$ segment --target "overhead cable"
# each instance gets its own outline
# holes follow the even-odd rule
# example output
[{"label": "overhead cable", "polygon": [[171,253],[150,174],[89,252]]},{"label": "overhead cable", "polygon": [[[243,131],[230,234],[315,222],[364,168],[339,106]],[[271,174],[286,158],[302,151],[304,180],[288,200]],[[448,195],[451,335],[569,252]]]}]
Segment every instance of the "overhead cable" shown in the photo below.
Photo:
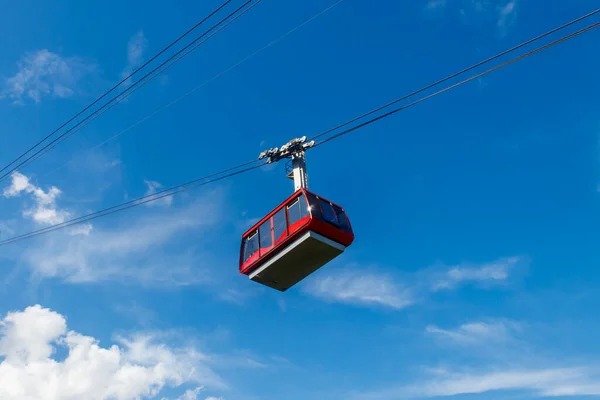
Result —
[{"label": "overhead cable", "polygon": [[[494,67],[438,91],[405,105],[392,110],[372,119],[350,128],[332,135],[314,144],[315,147],[345,135],[370,124],[425,101],[450,90],[502,68],[535,54],[541,51],[554,46],[596,28],[600,25],[600,21],[577,31],[543,46],[540,47],[520,56],[514,58]],[[320,134],[315,137],[321,136]]]},{"label": "overhead cable", "polygon": [[68,120],[30,148],[17,158],[5,166],[0,170],[0,174],[37,147],[46,140],[54,135],[63,128],[81,115],[124,83],[126,82],[137,73],[151,63],[192,32],[205,22],[207,20],[233,0],[227,0],[184,33],[139,67],[91,103]]},{"label": "overhead cable", "polygon": [[506,55],[544,38],[555,33],[595,15],[600,13],[600,8],[553,29],[513,47],[466,68],[408,94],[361,115],[341,124],[320,133],[312,137],[311,140],[319,138],[350,124],[384,109],[392,105],[421,93],[454,78]]},{"label": "overhead cable", "polygon": [[[4,245],[68,227],[122,211],[185,191],[202,186],[256,169],[265,166],[266,162],[251,166],[261,160],[253,160],[225,170],[212,174],[145,196],[80,217],[76,218],[38,230],[0,241],[0,245]],[[473,80],[521,60],[594,29],[600,26],[600,21],[577,31],[522,55],[514,58],[478,74],[419,99],[411,103],[395,109],[370,120],[326,138],[315,144],[315,147],[331,141],[412,106],[425,101]],[[214,179],[206,180],[214,176]]]},{"label": "overhead cable", "polygon": [[[115,101],[120,97],[136,87],[139,83],[143,81],[176,57],[185,51],[217,27],[237,13],[255,0],[247,0],[245,3],[202,34],[196,38],[159,65],[128,87],[123,91],[90,114],[82,120],[42,148],[26,159],[5,173],[0,178],[0,182],[19,168],[24,165],[59,140],[81,125]],[[153,79],[159,75],[154,75],[149,79]],[[262,0],[256,0],[256,4]],[[181,59],[180,57],[177,61]]]},{"label": "overhead cable", "polygon": [[16,236],[0,241],[0,246],[7,245],[15,242],[69,227],[87,222],[102,217],[120,212],[135,207],[154,201],[209,184],[237,175],[265,166],[266,162],[258,164],[259,160],[254,160],[236,166],[189,181],[185,183],[167,188],[152,194],[147,195],[122,203],[79,217],[75,218],[34,231]]},{"label": "overhead cable", "polygon": [[[221,26],[216,30],[175,59],[158,71],[152,76],[124,96],[120,98],[87,121],[61,138],[35,157],[22,165],[22,167],[27,165],[33,162],[59,144],[84,128],[98,118],[123,101],[157,77],[208,40],[256,6],[262,0],[255,0],[257,1]],[[158,113],[157,110],[148,117],[142,119],[118,134],[114,135],[110,138],[95,146],[90,150],[92,150],[100,146],[126,131],[131,129],[138,124]],[[59,169],[68,164],[68,162],[50,172],[51,173]]]},{"label": "overhead cable", "polygon": [[[126,128],[119,131],[103,141],[91,147],[88,151],[92,151],[102,146],[127,132],[161,112],[177,103],[228,72],[232,70],[283,39],[301,28],[330,10],[334,7],[343,2],[345,0],[338,0],[338,1],[319,12],[303,22],[267,44],[261,48],[255,51],[239,61],[183,94],[153,111],[153,112],[142,118]],[[71,160],[41,176],[49,175],[63,168],[74,161]],[[132,94],[130,93],[124,99]]]}]

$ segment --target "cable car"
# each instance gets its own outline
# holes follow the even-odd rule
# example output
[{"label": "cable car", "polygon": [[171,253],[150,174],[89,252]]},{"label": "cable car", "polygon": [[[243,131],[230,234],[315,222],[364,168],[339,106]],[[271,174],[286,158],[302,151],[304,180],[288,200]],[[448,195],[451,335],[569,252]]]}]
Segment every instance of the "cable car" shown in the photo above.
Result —
[{"label": "cable car", "polygon": [[282,158],[292,157],[293,170],[287,176],[295,181],[295,192],[242,235],[239,264],[239,272],[247,276],[253,281],[283,292],[302,280],[341,254],[354,240],[354,234],[349,220],[344,209],[340,206],[308,190],[304,154],[306,148],[311,147],[314,143],[304,143],[305,137],[292,141],[280,149],[273,149],[262,153],[260,158],[269,157],[269,162],[277,161]]}]

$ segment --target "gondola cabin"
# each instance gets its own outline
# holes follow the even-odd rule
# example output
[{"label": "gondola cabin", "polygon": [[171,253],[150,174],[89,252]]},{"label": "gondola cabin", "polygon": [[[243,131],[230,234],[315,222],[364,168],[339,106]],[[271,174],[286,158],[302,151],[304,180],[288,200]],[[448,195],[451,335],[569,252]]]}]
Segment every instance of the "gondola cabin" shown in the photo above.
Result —
[{"label": "gondola cabin", "polygon": [[239,268],[240,273],[247,275],[252,280],[283,292],[291,287],[342,253],[355,240],[350,222],[343,208],[305,189],[301,188],[245,233],[242,238]]}]

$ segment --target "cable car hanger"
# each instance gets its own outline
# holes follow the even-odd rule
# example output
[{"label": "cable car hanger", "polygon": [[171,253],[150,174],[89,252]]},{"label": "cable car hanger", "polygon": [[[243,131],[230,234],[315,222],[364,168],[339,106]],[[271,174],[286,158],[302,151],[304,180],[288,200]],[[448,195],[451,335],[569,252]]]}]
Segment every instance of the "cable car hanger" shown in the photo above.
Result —
[{"label": "cable car hanger", "polygon": [[348,217],[342,207],[308,190],[305,151],[315,145],[314,141],[307,142],[306,136],[293,139],[280,148],[273,148],[260,153],[259,160],[267,158],[267,163],[273,163],[285,159],[291,159],[291,169],[286,176],[294,181],[294,193],[242,235],[239,271],[254,281],[283,292],[302,280],[341,254],[355,239]]},{"label": "cable car hanger", "polygon": [[288,176],[290,178],[294,180],[295,192],[301,188],[308,189],[308,178],[306,168],[305,151],[315,145],[315,141],[306,142],[306,136],[293,139],[280,148],[273,148],[262,152],[259,156],[259,160],[266,158],[268,164],[279,161],[285,158],[290,158],[292,162],[292,170]]}]

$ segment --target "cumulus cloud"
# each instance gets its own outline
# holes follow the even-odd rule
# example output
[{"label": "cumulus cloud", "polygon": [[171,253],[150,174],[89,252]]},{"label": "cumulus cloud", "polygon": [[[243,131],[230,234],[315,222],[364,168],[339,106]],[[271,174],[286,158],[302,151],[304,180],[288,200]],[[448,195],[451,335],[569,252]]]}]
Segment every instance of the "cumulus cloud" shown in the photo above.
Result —
[{"label": "cumulus cloud", "polygon": [[316,297],[329,301],[361,305],[377,305],[397,309],[401,309],[411,305],[414,301],[412,294],[408,289],[395,282],[391,277],[381,274],[356,270],[347,270],[331,273],[310,281],[305,287],[305,291]]},{"label": "cumulus cloud", "polygon": [[[0,399],[12,400],[51,398],[57,400],[68,400],[79,398],[102,400],[108,399],[129,400],[144,398],[156,398],[164,388],[176,388],[187,383],[220,389],[225,388],[226,384],[209,366],[210,357],[193,347],[177,348],[158,342],[157,337],[146,334],[136,334],[129,337],[122,337],[109,347],[102,347],[96,339],[67,329],[66,318],[55,311],[36,305],[21,311],[8,313],[0,323],[0,354],[3,358],[0,364]],[[59,349],[67,353],[62,359],[56,355]],[[196,397],[182,397],[186,400]]]},{"label": "cumulus cloud", "polygon": [[84,78],[96,72],[96,66],[78,57],[63,57],[46,49],[26,53],[18,63],[18,70],[15,75],[6,79],[0,97],[8,97],[16,103],[22,103],[25,98],[29,98],[36,103],[40,102],[44,96],[59,98],[65,98],[73,96],[77,91],[78,86]]},{"label": "cumulus cloud", "polygon": [[193,389],[189,389],[185,391],[182,395],[177,398],[176,400],[197,400],[200,393],[204,388],[200,386]]},{"label": "cumulus cloud", "polygon": [[56,200],[61,193],[60,189],[52,185],[47,191],[31,183],[29,178],[22,174],[16,172],[11,176],[12,181],[10,186],[4,189],[3,195],[8,198],[19,196],[24,193],[30,195],[33,199],[35,204],[33,208],[26,208],[23,212],[23,216],[30,218],[39,224],[46,225],[58,224],[64,222],[70,215],[67,211],[58,209],[56,205]]},{"label": "cumulus cloud", "polygon": [[[129,75],[138,67],[143,63],[143,56],[148,44],[148,42],[142,30],[140,30],[133,36],[132,36],[128,42],[127,49],[127,65],[121,74],[123,79]],[[126,82],[129,83],[130,79]]]},{"label": "cumulus cloud", "polygon": [[[163,186],[159,182],[147,180],[143,180],[147,187],[147,190],[144,195],[147,196],[151,195],[159,191]],[[145,203],[146,206],[150,207],[163,206],[167,207],[171,205],[173,200],[173,196],[168,196],[151,202]]]},{"label": "cumulus cloud", "polygon": [[568,367],[564,368],[545,368],[513,369],[478,372],[455,372],[441,371],[428,378],[413,385],[403,386],[366,393],[356,396],[357,399],[368,400],[387,399],[385,400],[431,397],[442,397],[503,391],[522,391],[541,397],[570,396],[585,396],[600,395],[600,374],[598,369],[586,367]]}]

